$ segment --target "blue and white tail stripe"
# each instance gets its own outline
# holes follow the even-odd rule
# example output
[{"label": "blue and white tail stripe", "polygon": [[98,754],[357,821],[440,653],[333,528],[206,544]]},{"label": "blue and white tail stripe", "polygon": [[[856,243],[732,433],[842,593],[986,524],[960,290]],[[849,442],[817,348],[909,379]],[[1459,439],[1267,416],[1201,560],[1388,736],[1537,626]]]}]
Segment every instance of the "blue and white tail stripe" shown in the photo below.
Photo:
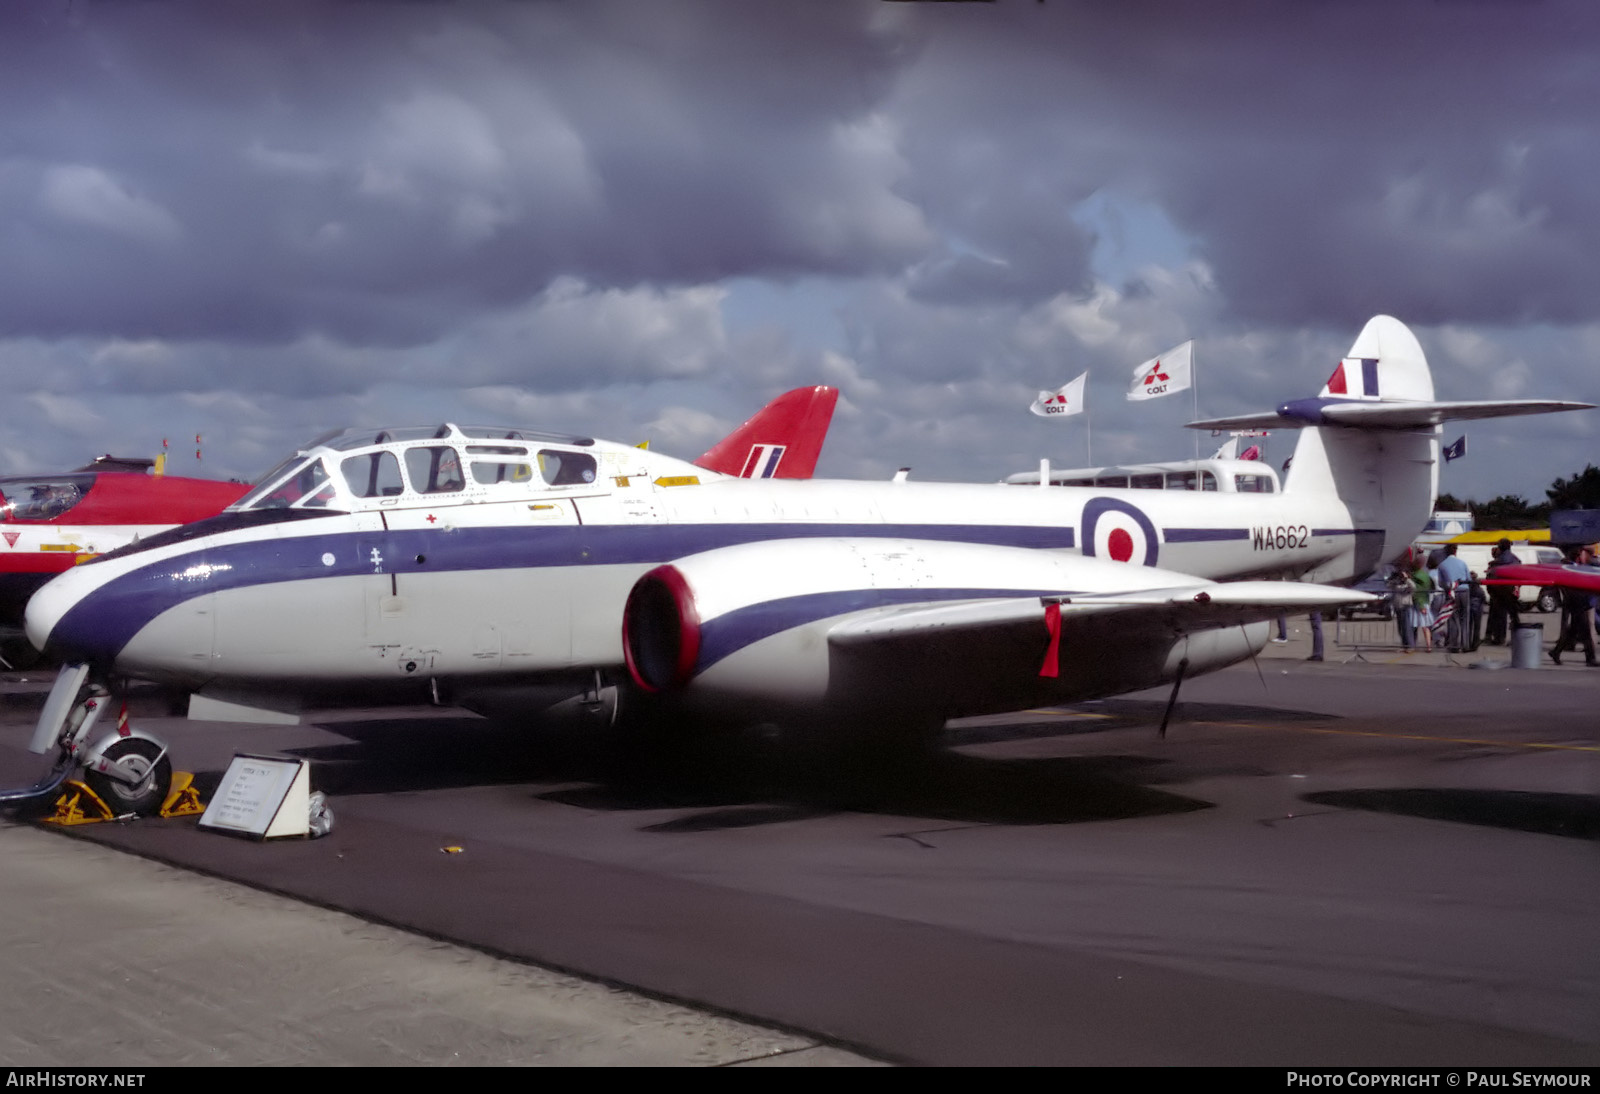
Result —
[{"label": "blue and white tail stripe", "polygon": [[773,478],[787,448],[783,445],[757,444],[752,446],[746,461],[740,473],[741,478]]},{"label": "blue and white tail stripe", "polygon": [[1379,357],[1350,357],[1342,359],[1330,377],[1321,394],[1325,396],[1335,395],[1349,398],[1376,399],[1381,398]]}]

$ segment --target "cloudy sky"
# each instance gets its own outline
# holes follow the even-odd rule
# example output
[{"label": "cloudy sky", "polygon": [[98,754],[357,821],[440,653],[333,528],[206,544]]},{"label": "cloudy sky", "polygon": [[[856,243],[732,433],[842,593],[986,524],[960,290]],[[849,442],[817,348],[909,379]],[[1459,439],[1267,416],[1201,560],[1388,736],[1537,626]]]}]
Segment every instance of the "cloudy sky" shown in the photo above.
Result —
[{"label": "cloudy sky", "polygon": [[[1128,404],[1128,373],[1143,359],[1195,338],[1202,417],[1257,409],[1316,392],[1368,316],[1388,312],[1412,325],[1429,356],[1441,398],[1600,396],[1600,5],[1493,1],[900,3],[883,0],[524,0],[392,2],[13,0],[0,6],[0,471],[62,470],[100,452],[148,456],[170,439],[177,470],[253,478],[302,441],[336,426],[439,421],[509,422],[635,441],[693,458],[778,391],[823,381],[844,393],[819,474],[992,480],[1019,469],[1086,462],[1086,429],[1028,415],[1030,400],[1087,369],[1094,462],[1190,456],[1191,396]],[[1470,456],[1446,469],[1444,489],[1482,499],[1508,491],[1533,496],[1597,456],[1597,412],[1469,426]],[[1293,446],[1283,434],[1268,442],[1275,463]]]}]

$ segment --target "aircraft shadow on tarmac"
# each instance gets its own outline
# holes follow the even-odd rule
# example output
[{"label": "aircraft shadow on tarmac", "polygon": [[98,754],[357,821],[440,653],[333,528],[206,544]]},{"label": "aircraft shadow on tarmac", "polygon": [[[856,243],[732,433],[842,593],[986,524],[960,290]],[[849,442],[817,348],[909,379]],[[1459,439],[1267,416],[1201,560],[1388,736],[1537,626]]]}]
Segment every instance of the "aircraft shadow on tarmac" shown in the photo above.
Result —
[{"label": "aircraft shadow on tarmac", "polygon": [[1549,792],[1437,788],[1383,788],[1379,789],[1326,791],[1304,795],[1303,800],[1317,804],[1465,823],[1588,840],[1600,840],[1600,797]]},{"label": "aircraft shadow on tarmac", "polygon": [[[1324,712],[1232,703],[1180,701],[1176,705],[1173,716],[1174,725],[1182,723],[1288,722],[1305,723],[1338,721],[1341,717]],[[1094,704],[1085,704],[1085,709],[1098,710],[1126,724],[1158,726],[1165,707],[1165,700],[1125,699],[1108,699]]]},{"label": "aircraft shadow on tarmac", "polygon": [[[1113,699],[1059,708],[1066,715],[1056,719],[994,724],[985,722],[953,725],[945,730],[952,743],[962,745],[1095,734],[1132,729],[1148,729],[1153,736],[1162,719],[1166,703],[1159,700]],[[1171,723],[1174,728],[1184,724],[1274,722],[1319,723],[1339,720],[1325,713],[1225,703],[1180,701],[1175,707]]]},{"label": "aircraft shadow on tarmac", "polygon": [[964,823],[1056,824],[1173,814],[1208,808],[1210,803],[1154,787],[1168,780],[1164,760],[1128,755],[998,759],[937,748],[900,756],[863,756],[786,748],[755,735],[716,734],[693,740],[635,740],[509,727],[471,717],[337,723],[324,727],[347,741],[288,750],[314,762],[314,785],[332,796],[425,791],[472,786],[533,784],[533,798],[607,812],[685,809],[687,815],[647,826],[647,832],[690,832],[781,823],[842,812],[906,815]]}]

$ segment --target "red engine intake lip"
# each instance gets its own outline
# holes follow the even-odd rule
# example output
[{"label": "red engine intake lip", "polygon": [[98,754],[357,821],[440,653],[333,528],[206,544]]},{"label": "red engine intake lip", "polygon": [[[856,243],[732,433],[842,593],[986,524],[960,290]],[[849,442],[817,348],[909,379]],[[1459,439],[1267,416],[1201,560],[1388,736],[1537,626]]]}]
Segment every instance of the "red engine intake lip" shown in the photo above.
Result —
[{"label": "red engine intake lip", "polygon": [[[701,643],[700,620],[692,592],[682,574],[672,565],[663,565],[643,575],[635,584],[626,601],[623,623],[623,644],[626,667],[635,684],[648,693],[659,693],[683,687],[693,677]],[[676,626],[676,653],[666,679],[651,680],[647,672],[649,657],[635,650],[635,634],[647,609],[646,598],[654,598],[663,593],[672,601]]]}]

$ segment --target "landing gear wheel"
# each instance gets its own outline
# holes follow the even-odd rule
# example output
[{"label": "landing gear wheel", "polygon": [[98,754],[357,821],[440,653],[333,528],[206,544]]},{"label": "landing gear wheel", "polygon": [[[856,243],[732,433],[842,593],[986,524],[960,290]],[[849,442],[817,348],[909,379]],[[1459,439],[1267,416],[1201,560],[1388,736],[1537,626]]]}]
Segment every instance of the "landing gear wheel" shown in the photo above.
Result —
[{"label": "landing gear wheel", "polygon": [[141,776],[138,784],[127,784],[100,772],[88,771],[84,773],[84,782],[110,809],[113,815],[132,813],[142,816],[154,815],[162,806],[170,790],[172,779],[171,764],[159,745],[152,741],[140,738],[129,738],[112,743],[104,752],[106,759],[113,762],[126,760],[123,765]]}]

